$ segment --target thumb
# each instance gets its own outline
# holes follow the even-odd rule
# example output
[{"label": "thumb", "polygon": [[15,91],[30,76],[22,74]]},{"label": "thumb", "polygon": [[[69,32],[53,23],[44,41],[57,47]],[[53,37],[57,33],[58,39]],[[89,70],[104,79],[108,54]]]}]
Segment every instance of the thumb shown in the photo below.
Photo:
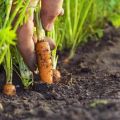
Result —
[{"label": "thumb", "polygon": [[40,15],[41,19],[44,29],[48,31],[52,30],[53,24],[54,26],[54,21],[56,20],[57,16],[59,16],[62,12],[63,11],[62,6],[63,0],[41,0],[41,10]]}]

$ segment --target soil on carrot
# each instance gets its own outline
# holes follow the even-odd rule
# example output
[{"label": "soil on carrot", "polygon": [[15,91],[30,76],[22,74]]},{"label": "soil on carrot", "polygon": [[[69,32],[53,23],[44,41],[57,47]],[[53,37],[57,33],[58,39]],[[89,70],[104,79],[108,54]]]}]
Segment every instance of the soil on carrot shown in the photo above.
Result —
[{"label": "soil on carrot", "polygon": [[[33,86],[30,90],[23,90],[19,88],[17,95],[13,97],[9,97],[2,94],[4,93],[0,93],[0,120],[49,120],[106,120],[120,120],[120,29],[115,29],[109,26],[105,28],[105,34],[101,41],[95,41],[93,40],[79,48],[78,49],[74,58],[71,62],[67,65],[62,62],[65,57],[65,55],[61,53],[60,54],[61,57],[58,65],[62,75],[61,82],[53,85],[47,86],[43,84],[37,84]],[[4,83],[4,71],[1,70],[0,73],[1,84]],[[17,77],[14,77],[17,84],[21,84]]]}]

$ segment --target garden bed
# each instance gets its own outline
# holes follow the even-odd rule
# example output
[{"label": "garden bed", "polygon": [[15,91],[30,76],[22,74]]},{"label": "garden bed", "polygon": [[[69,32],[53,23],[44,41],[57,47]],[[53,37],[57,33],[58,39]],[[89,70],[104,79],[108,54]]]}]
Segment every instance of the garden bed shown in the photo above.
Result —
[{"label": "garden bed", "polygon": [[[92,41],[78,48],[77,52],[73,60],[67,65],[62,62],[65,57],[62,53],[59,53],[61,57],[58,65],[62,75],[62,79],[60,83],[53,85],[49,86],[41,85],[39,84],[35,86],[30,90],[19,90],[16,96],[10,97],[4,95],[0,92],[0,120],[39,120],[39,119],[44,120],[48,120],[46,119],[53,120],[120,120],[120,29],[115,29],[112,27],[105,27],[105,34],[101,41]],[[0,76],[1,82],[4,78],[3,71],[2,70]],[[17,79],[17,77],[14,78]]]}]

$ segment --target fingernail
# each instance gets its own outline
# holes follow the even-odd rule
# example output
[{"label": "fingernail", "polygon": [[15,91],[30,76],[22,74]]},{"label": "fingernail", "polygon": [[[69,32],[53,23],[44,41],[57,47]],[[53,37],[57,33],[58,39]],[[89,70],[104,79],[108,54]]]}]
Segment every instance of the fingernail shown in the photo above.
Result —
[{"label": "fingernail", "polygon": [[51,39],[53,38],[46,37],[45,40],[49,43],[51,51],[52,50],[54,50],[56,46],[54,40]]},{"label": "fingernail", "polygon": [[53,23],[51,23],[47,25],[46,28],[47,31],[51,31],[53,28]]},{"label": "fingernail", "polygon": [[60,13],[60,16],[64,15],[64,10],[63,7]]}]

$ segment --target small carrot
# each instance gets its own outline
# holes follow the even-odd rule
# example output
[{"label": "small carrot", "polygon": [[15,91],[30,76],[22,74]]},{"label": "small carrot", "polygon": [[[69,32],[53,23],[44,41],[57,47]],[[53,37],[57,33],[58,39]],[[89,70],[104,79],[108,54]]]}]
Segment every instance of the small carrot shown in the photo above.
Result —
[{"label": "small carrot", "polygon": [[10,83],[6,83],[3,88],[3,93],[9,96],[11,96],[16,95],[16,89],[14,85]]},{"label": "small carrot", "polygon": [[38,68],[40,77],[42,81],[46,83],[51,84],[53,83],[53,76],[52,65],[51,54],[50,47],[48,42],[44,40],[41,40],[37,42],[36,45],[36,51],[38,63]]},{"label": "small carrot", "polygon": [[56,69],[53,69],[53,82],[55,83],[60,81],[61,75],[60,71]]}]

